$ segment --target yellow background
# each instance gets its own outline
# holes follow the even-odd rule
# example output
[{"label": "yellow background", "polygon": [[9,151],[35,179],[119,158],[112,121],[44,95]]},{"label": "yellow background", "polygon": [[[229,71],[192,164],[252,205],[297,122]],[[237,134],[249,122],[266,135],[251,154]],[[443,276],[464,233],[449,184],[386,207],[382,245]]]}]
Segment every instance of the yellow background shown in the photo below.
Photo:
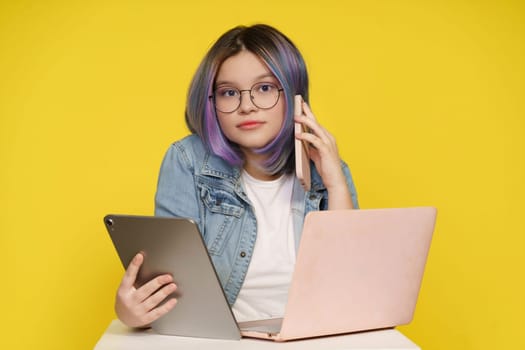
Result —
[{"label": "yellow background", "polygon": [[101,221],[105,213],[151,214],[159,164],[169,144],[187,133],[183,120],[185,95],[190,78],[210,44],[226,30],[238,24],[270,23],[289,35],[304,53],[311,75],[311,104],[319,120],[337,137],[341,155],[351,165],[362,208],[434,205],[439,209],[438,221],[414,321],[399,329],[424,349],[524,349],[525,303],[524,225],[525,7],[521,1],[218,1],[0,1],[0,138],[1,326],[0,349],[91,349],[114,316],[113,297],[123,271]]}]

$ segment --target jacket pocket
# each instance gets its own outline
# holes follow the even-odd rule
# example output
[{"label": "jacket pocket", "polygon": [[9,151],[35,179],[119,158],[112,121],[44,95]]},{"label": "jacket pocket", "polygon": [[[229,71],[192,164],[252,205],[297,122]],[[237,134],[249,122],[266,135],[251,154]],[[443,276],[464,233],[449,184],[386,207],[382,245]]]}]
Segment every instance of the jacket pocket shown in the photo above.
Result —
[{"label": "jacket pocket", "polygon": [[235,194],[227,190],[210,186],[206,184],[199,184],[201,200],[204,206],[204,229],[203,236],[210,254],[218,255],[222,254],[224,248],[234,231],[238,232],[240,236],[240,229],[237,227],[240,223],[240,219],[245,209],[242,203]]}]

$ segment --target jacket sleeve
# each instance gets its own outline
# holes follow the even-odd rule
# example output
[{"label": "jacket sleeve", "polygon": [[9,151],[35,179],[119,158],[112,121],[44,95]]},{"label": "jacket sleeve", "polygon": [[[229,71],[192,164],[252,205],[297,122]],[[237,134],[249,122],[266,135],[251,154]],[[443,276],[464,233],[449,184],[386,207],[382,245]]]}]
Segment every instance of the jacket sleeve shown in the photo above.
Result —
[{"label": "jacket sleeve", "polygon": [[355,186],[350,170],[348,166],[345,162],[342,162],[342,169],[346,179],[347,185],[349,189],[354,209],[359,209],[358,199],[357,196],[357,192]]},{"label": "jacket sleeve", "polygon": [[182,217],[191,219],[200,224],[199,206],[197,197],[193,165],[189,158],[186,150],[180,141],[171,145],[166,153],[161,166],[158,179],[157,190],[155,198],[155,216],[161,216]]}]

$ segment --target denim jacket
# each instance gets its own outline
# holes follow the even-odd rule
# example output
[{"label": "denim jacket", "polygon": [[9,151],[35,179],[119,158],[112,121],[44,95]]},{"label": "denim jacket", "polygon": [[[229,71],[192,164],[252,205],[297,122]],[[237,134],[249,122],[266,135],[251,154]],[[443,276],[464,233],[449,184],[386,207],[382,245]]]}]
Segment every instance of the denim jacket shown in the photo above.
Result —
[{"label": "denim jacket", "polygon": [[[257,234],[257,223],[253,208],[241,185],[240,176],[241,169],[231,166],[221,159],[209,152],[197,135],[190,135],[170,146],[164,158],[160,171],[155,202],[155,216],[169,216],[189,218],[197,223],[229,303],[233,305],[242,286],[254,248]],[[296,249],[298,248],[305,214],[311,211],[328,209],[327,191],[315,167],[311,163],[311,190],[305,193],[297,179],[294,181],[291,208],[293,219]],[[354,208],[358,207],[356,192],[348,166],[342,162],[342,166],[352,197]]]}]

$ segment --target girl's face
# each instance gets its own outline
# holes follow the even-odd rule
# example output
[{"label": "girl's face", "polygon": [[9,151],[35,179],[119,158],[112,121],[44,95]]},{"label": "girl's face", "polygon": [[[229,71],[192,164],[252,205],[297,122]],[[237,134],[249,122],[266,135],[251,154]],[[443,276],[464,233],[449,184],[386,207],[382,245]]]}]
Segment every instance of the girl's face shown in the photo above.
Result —
[{"label": "girl's face", "polygon": [[251,100],[249,91],[255,84],[257,92],[266,93],[273,85],[280,89],[279,82],[267,67],[256,55],[249,51],[243,50],[234,56],[230,57],[223,62],[216,78],[215,91],[230,98],[230,95],[234,95],[240,90],[241,102],[238,109],[230,113],[225,113],[217,110],[218,121],[222,131],[229,140],[239,145],[245,155],[250,155],[250,149],[264,147],[277,136],[284,121],[285,111],[285,99],[282,91],[278,92],[279,96],[277,103],[272,108],[262,109],[256,106]]}]

